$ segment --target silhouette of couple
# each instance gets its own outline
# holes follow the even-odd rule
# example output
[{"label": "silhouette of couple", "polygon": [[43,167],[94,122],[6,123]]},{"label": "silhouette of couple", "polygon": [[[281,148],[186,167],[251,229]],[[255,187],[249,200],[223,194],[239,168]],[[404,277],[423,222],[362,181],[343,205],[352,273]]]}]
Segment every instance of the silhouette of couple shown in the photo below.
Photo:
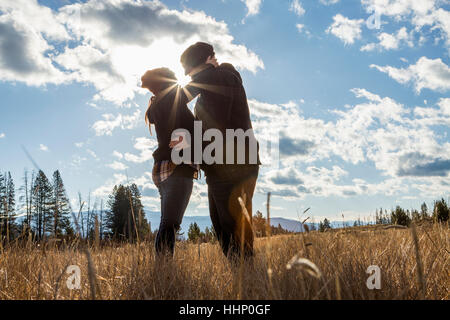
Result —
[{"label": "silhouette of couple", "polygon": [[[159,191],[161,200],[161,221],[155,243],[156,252],[173,255],[175,243],[176,232],[179,228],[193,189],[193,179],[197,179],[201,169],[205,172],[208,189],[209,212],[215,233],[225,255],[231,260],[243,253],[245,257],[253,256],[253,245],[254,237],[251,225],[252,209],[252,201],[260,165],[258,149],[251,148],[250,138],[245,140],[244,149],[236,149],[236,145],[226,147],[231,143],[229,139],[220,145],[214,144],[216,139],[190,139],[184,142],[182,136],[177,140],[172,137],[175,130],[183,130],[194,137],[194,122],[201,121],[202,130],[214,129],[225,137],[227,129],[248,131],[253,132],[246,95],[239,72],[230,64],[224,63],[219,65],[215,56],[214,48],[210,44],[198,42],[185,50],[180,59],[186,74],[193,80],[183,88],[179,87],[174,73],[165,67],[147,71],[141,78],[143,88],[150,90],[153,94],[146,113],[145,119],[152,134],[151,123],[155,128],[159,147],[153,152],[154,162],[152,174],[153,180]],[[188,160],[176,165],[172,158],[173,148],[180,148],[180,144],[185,144],[180,153],[189,152]],[[214,162],[194,159],[194,149],[202,151],[210,150],[213,157],[220,160]],[[198,96],[193,115],[186,104]],[[257,162],[248,160],[250,152],[256,153]],[[244,161],[236,161],[240,156]],[[243,205],[248,213],[244,214]],[[233,161],[229,163],[230,156]],[[239,200],[243,202],[242,207]]]}]

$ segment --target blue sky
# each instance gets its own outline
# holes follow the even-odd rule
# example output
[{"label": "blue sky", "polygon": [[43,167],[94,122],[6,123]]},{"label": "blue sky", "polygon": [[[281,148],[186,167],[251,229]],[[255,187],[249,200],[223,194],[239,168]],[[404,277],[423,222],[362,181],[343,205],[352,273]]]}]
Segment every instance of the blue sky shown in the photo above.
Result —
[{"label": "blue sky", "polygon": [[[148,210],[158,211],[159,198],[151,179],[152,157],[157,138],[150,136],[143,119],[150,94],[137,87],[138,78],[149,68],[167,66],[176,72],[181,82],[185,82],[178,57],[188,45],[200,40],[214,44],[219,62],[231,62],[241,71],[248,97],[255,131],[260,142],[280,142],[280,161],[270,163],[261,169],[253,207],[264,212],[266,192],[272,191],[272,215],[290,218],[297,217],[297,213],[308,207],[316,220],[325,217],[333,219],[367,217],[380,207],[389,209],[398,204],[408,208],[418,208],[424,200],[431,206],[433,200],[450,195],[450,141],[450,72],[449,63],[450,25],[449,0],[363,0],[359,1],[329,0],[235,0],[143,1],[125,0],[105,1],[3,0],[0,4],[0,171],[11,171],[18,186],[25,168],[34,169],[20,146],[24,145],[39,166],[49,175],[56,169],[60,170],[70,197],[75,205],[78,191],[86,198],[89,192],[99,201],[105,198],[116,183],[136,182],[142,190],[144,203]],[[208,215],[206,187],[204,179],[196,182],[187,215]]]}]

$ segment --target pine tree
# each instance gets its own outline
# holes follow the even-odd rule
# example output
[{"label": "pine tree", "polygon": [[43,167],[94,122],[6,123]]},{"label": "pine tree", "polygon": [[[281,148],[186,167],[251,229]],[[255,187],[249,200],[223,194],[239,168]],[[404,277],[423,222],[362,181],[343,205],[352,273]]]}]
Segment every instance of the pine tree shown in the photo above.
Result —
[{"label": "pine tree", "polygon": [[332,228],[330,222],[326,217],[323,222],[324,228],[326,229],[330,229]]},{"label": "pine tree", "polygon": [[150,232],[150,226],[145,216],[144,207],[141,202],[141,194],[139,189],[137,185],[133,183],[129,188],[129,191],[131,195],[133,210],[136,222],[139,238],[142,239],[146,238]]},{"label": "pine tree", "polygon": [[[140,239],[145,237],[150,232],[149,225],[145,217],[144,207],[141,202],[141,195],[137,186],[134,184],[129,187],[121,185],[115,186],[112,193],[109,197],[107,204],[108,209],[105,215],[105,224],[109,231],[109,235],[117,239],[128,239],[133,241],[136,240],[139,234]],[[137,229],[138,235],[135,233]]]},{"label": "pine tree", "polygon": [[322,232],[327,231],[325,230],[331,229],[331,225],[328,219],[326,218],[322,221],[324,222],[320,221],[319,226],[319,231]]},{"label": "pine tree", "polygon": [[6,211],[6,192],[5,179],[2,173],[0,171],[0,234],[1,238],[2,238],[6,231],[6,224],[5,226],[6,217],[4,212]]},{"label": "pine tree", "polygon": [[32,219],[34,226],[34,231],[36,235],[38,240],[43,239],[46,235],[47,232],[52,232],[52,222],[53,218],[52,214],[53,194],[52,186],[42,170],[40,170],[37,175],[36,179],[34,180],[32,198]]},{"label": "pine tree", "polygon": [[396,211],[392,211],[391,216],[391,220],[393,224],[401,225],[405,226],[409,226],[411,219],[408,213],[403,209],[399,206],[397,206],[395,210]]},{"label": "pine tree", "polygon": [[23,184],[19,189],[20,194],[19,200],[21,209],[20,210],[25,213],[25,217],[22,222],[23,225],[22,230],[26,232],[30,231],[31,225],[31,216],[32,216],[31,212],[32,196],[31,198],[34,177],[34,173],[32,173],[30,182],[29,179],[28,171],[24,169]]},{"label": "pine tree", "polygon": [[56,238],[61,236],[65,233],[67,235],[72,236],[74,232],[70,222],[71,208],[69,200],[67,196],[63,181],[60,174],[59,170],[56,170],[53,175],[53,179],[52,183],[53,189],[52,202],[53,224],[53,236]]},{"label": "pine tree", "polygon": [[447,204],[445,200],[442,198],[441,200],[437,201],[434,202],[433,218],[438,221],[440,222],[444,222],[448,221],[450,213],[450,209]]},{"label": "pine tree", "polygon": [[428,218],[429,217],[428,212],[428,208],[425,202],[421,205],[421,210],[420,214],[422,219]]},{"label": "pine tree", "polygon": [[6,229],[6,225],[4,225],[5,217],[6,219],[5,213],[7,204],[6,197],[6,183],[5,178],[1,172],[0,173],[0,235],[3,235],[5,231],[4,230]]},{"label": "pine tree", "polygon": [[191,241],[195,242],[196,241],[201,237],[201,231],[199,227],[196,222],[192,223],[191,223],[188,230],[188,240]]},{"label": "pine tree", "polygon": [[7,224],[6,226],[7,218],[7,199],[6,182],[6,178],[1,172],[0,174],[0,239],[4,239],[6,235],[7,231]]},{"label": "pine tree", "polygon": [[17,231],[14,221],[15,221],[15,186],[12,178],[10,172],[8,172],[1,175],[0,173],[0,233],[2,237],[8,239],[6,240],[11,240]]},{"label": "pine tree", "polygon": [[411,219],[416,222],[417,222],[421,220],[421,216],[417,210],[415,209],[411,209]]},{"label": "pine tree", "polygon": [[8,172],[8,175],[6,183],[7,213],[7,227],[9,235],[10,238],[14,236],[17,232],[15,222],[15,204],[16,206],[15,197],[15,186],[12,178],[10,172]]},{"label": "pine tree", "polygon": [[267,227],[266,224],[266,220],[263,216],[262,212],[260,212],[259,209],[253,217],[252,222],[255,232],[257,236],[262,237],[266,236],[266,231]]},{"label": "pine tree", "polygon": [[215,238],[216,238],[215,235],[214,230],[212,227],[211,229],[207,227],[206,226],[204,233],[204,241],[207,242],[214,242]]}]

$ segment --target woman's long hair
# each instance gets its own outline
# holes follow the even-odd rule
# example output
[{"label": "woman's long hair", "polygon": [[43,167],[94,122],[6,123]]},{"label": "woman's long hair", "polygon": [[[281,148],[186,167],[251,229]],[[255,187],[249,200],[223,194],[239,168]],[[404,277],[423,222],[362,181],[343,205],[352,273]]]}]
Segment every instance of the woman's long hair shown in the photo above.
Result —
[{"label": "woman's long hair", "polygon": [[151,99],[147,110],[145,114],[145,123],[149,126],[150,134],[152,134],[151,125],[149,118],[150,111],[151,107],[155,100],[157,100],[159,95],[165,90],[172,86],[176,85],[177,79],[173,71],[167,68],[155,68],[157,69],[148,70],[141,78],[142,83],[142,87],[150,90],[154,95]]}]

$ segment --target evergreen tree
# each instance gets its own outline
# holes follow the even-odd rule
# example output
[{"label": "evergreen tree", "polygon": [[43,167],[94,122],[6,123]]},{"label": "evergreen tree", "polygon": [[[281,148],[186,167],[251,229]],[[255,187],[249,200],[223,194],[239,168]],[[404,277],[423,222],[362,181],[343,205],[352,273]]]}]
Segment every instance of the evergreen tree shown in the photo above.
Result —
[{"label": "evergreen tree", "polygon": [[213,228],[209,229],[211,228],[206,227],[204,233],[204,242],[214,242],[215,238],[215,233]]},{"label": "evergreen tree", "polygon": [[413,209],[411,211],[411,219],[416,222],[420,221],[421,220],[421,216],[419,212],[417,211],[419,210]]},{"label": "evergreen tree", "polygon": [[1,201],[0,210],[0,228],[2,237],[7,237],[10,241],[18,231],[15,224],[15,186],[12,178],[10,172],[8,172],[3,175],[0,175],[0,203]]},{"label": "evergreen tree", "polygon": [[70,222],[70,216],[72,212],[69,200],[67,196],[63,181],[60,174],[59,170],[56,170],[53,175],[53,197],[52,202],[53,224],[53,234],[54,238],[62,236],[65,232],[66,235],[72,236],[74,232]]},{"label": "evergreen tree", "polygon": [[140,239],[144,239],[149,235],[150,231],[150,226],[145,216],[144,207],[141,202],[141,193],[137,185],[133,183],[129,188],[129,192],[131,195],[132,204],[135,218],[138,232]]},{"label": "evergreen tree", "polygon": [[444,199],[442,198],[441,200],[437,201],[436,200],[434,204],[433,217],[434,219],[440,222],[444,222],[448,221],[450,212],[450,209]]},{"label": "evergreen tree", "polygon": [[394,224],[400,225],[407,226],[411,223],[411,219],[407,212],[399,206],[397,206],[395,210],[396,211],[392,211],[391,216],[391,222]]},{"label": "evergreen tree", "polygon": [[255,231],[256,236],[261,237],[262,237],[266,236],[266,232],[267,226],[266,227],[267,222],[265,217],[264,219],[262,212],[261,212],[258,210],[252,219],[252,223]]},{"label": "evergreen tree", "polygon": [[422,219],[427,218],[429,217],[428,212],[428,208],[425,202],[421,205],[421,210],[420,214]]},{"label": "evergreen tree", "polygon": [[196,222],[192,223],[191,223],[188,230],[188,240],[191,241],[195,242],[196,241],[201,237],[201,231],[199,227]]},{"label": "evergreen tree", "polygon": [[121,185],[115,186],[111,195],[110,195],[107,203],[108,209],[105,214],[105,224],[109,231],[109,235],[117,239],[128,239],[133,240],[137,239],[136,230],[139,232],[140,239],[146,236],[150,230],[149,229],[149,225],[145,217],[144,208],[141,202],[141,195],[136,185],[134,184],[129,187]]},{"label": "evergreen tree", "polygon": [[25,217],[22,222],[23,226],[22,231],[26,232],[30,231],[31,225],[31,218],[32,214],[31,212],[32,196],[31,198],[34,176],[33,172],[31,176],[31,181],[29,181],[29,175],[27,170],[25,169],[23,179],[23,185],[19,188],[20,194],[19,200],[20,204],[20,211],[25,213]]},{"label": "evergreen tree", "polygon": [[4,224],[6,220],[6,213],[5,215],[7,205],[6,186],[6,180],[2,173],[0,171],[0,235],[4,234],[6,230],[6,225],[4,225]]},{"label": "evergreen tree", "polygon": [[319,231],[322,232],[327,231],[325,230],[331,229],[331,225],[328,219],[326,218],[322,221],[324,222],[320,221],[319,226]]},{"label": "evergreen tree", "polygon": [[51,233],[53,231],[52,224],[53,217],[52,213],[53,199],[53,190],[52,186],[42,170],[40,170],[37,175],[36,179],[34,180],[32,198],[32,216],[33,228],[37,238],[39,240],[43,239],[46,235],[47,231]]},{"label": "evergreen tree", "polygon": [[7,184],[7,203],[8,213],[7,220],[8,218],[7,224],[10,238],[17,234],[17,231],[15,221],[15,207],[16,203],[15,198],[15,186],[12,178],[10,172],[8,172]]}]

